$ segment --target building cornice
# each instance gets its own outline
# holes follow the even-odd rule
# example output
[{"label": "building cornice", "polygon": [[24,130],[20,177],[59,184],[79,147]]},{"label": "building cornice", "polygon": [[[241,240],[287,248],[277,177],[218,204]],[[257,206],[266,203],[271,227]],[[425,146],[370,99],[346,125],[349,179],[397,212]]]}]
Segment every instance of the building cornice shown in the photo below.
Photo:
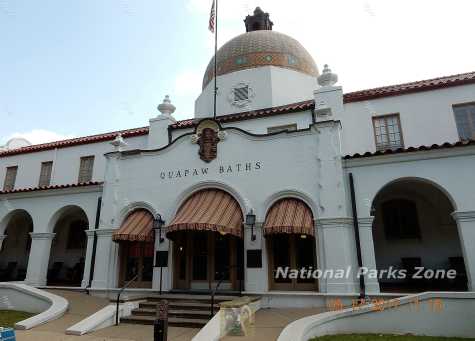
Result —
[{"label": "building cornice", "polygon": [[466,222],[475,221],[475,211],[456,211],[451,214],[454,219],[459,222]]},{"label": "building cornice", "polygon": [[39,233],[31,232],[30,235],[32,240],[47,240],[52,239],[55,237],[56,233],[41,232]]},{"label": "building cornice", "polygon": [[350,217],[331,217],[329,218],[322,218],[316,219],[317,228],[322,228],[347,227],[352,226],[354,220]]},{"label": "building cornice", "polygon": [[88,183],[72,184],[57,185],[53,185],[46,187],[42,187],[28,188],[16,189],[9,191],[0,191],[0,199],[11,199],[32,197],[36,197],[56,195],[61,195],[74,193],[97,192],[102,191],[103,182],[86,182]]}]

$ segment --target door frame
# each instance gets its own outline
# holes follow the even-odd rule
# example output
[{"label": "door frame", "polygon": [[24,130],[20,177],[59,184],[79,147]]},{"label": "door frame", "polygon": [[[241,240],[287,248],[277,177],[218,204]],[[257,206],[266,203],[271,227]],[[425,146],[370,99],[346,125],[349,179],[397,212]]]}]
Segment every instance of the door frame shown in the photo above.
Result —
[{"label": "door frame", "polygon": [[[129,250],[131,246],[130,242],[121,242],[119,249],[119,262],[120,266],[119,275],[119,287],[122,287],[126,282],[127,264],[127,260],[129,256]],[[138,269],[139,275],[137,279],[131,283],[130,283],[129,287],[134,288],[153,288],[153,279],[150,281],[142,281],[143,271],[143,265],[145,256],[142,254],[138,259]],[[144,249],[142,246],[142,253]],[[153,269],[153,263],[152,266]]]},{"label": "door frame", "polygon": [[[270,290],[293,291],[318,291],[319,287],[317,278],[313,283],[298,283],[296,279],[291,279],[290,283],[276,283],[274,279],[274,265],[273,235],[269,235],[266,239],[266,245],[268,252],[268,276],[269,288]],[[289,243],[290,269],[297,269],[296,262],[297,264],[296,241],[302,236],[299,234],[286,234],[288,237]],[[305,238],[312,238],[312,243],[313,261],[314,265],[313,270],[317,269],[316,242],[316,237],[308,236]]]}]

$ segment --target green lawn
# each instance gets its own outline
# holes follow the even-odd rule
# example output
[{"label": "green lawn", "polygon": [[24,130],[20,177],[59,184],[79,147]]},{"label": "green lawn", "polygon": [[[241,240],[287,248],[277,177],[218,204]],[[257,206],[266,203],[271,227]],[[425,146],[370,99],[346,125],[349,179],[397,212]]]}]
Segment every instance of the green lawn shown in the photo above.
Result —
[{"label": "green lawn", "polygon": [[15,323],[21,321],[30,317],[34,315],[34,314],[29,313],[25,312],[8,310],[0,310],[0,327],[13,327]]},{"label": "green lawn", "polygon": [[470,338],[440,337],[423,336],[407,335],[399,335],[377,334],[343,334],[339,335],[330,335],[314,338],[308,341],[462,341],[475,340]]}]

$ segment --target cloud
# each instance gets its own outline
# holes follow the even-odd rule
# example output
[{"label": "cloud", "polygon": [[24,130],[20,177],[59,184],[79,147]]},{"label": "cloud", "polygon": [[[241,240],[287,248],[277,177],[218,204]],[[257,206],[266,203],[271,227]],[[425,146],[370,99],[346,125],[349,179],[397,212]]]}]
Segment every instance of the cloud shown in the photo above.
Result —
[{"label": "cloud", "polygon": [[66,134],[66,135],[51,131],[42,129],[34,129],[28,132],[17,132],[13,133],[5,138],[2,142],[3,145],[12,138],[24,138],[33,144],[37,144],[67,139],[77,137],[72,134]]}]

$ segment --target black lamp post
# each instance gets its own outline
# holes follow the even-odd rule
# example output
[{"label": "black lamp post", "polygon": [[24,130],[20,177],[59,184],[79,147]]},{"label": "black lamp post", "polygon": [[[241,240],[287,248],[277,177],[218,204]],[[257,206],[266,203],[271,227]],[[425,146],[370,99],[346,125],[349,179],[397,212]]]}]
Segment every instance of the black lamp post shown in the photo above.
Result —
[{"label": "black lamp post", "polygon": [[246,225],[251,226],[251,241],[255,241],[256,240],[256,236],[254,233],[254,227],[256,220],[256,215],[254,214],[252,208],[251,210],[246,216]]},{"label": "black lamp post", "polygon": [[165,223],[160,214],[157,214],[157,216],[154,220],[153,224],[153,229],[156,230],[158,229],[159,233],[159,243],[161,243],[165,240],[164,239],[162,236],[161,229]]}]

